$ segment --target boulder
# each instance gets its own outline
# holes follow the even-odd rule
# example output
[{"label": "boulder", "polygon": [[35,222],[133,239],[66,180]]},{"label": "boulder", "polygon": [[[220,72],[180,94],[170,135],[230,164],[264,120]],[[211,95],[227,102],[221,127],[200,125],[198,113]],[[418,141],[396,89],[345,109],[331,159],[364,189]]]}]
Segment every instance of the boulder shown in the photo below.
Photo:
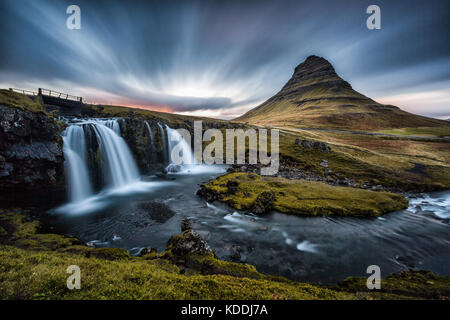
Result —
[{"label": "boulder", "polygon": [[175,215],[175,212],[168,207],[168,206],[163,203],[154,201],[147,201],[149,202],[144,202],[140,203],[139,207],[147,213],[148,213],[149,217],[153,220],[160,223],[164,223]]},{"label": "boulder", "polygon": [[176,235],[169,239],[167,245],[167,249],[171,251],[174,256],[181,257],[192,254],[209,255],[212,251],[209,246],[206,242],[198,233],[191,229],[190,229],[183,232],[182,234]]},{"label": "boulder", "polygon": [[329,153],[331,150],[330,146],[326,143],[317,141],[309,140],[296,139],[295,144],[296,144],[301,147],[309,149],[314,149],[322,153]]},{"label": "boulder", "polygon": [[186,218],[187,219],[183,219],[181,223],[181,230],[182,232],[187,231],[192,229],[192,222],[191,220]]},{"label": "boulder", "polygon": [[255,201],[251,210],[254,213],[260,215],[258,214],[263,214],[271,210],[273,205],[273,201],[275,200],[275,196],[273,192],[271,191],[263,191],[262,193],[258,195],[256,200]]}]

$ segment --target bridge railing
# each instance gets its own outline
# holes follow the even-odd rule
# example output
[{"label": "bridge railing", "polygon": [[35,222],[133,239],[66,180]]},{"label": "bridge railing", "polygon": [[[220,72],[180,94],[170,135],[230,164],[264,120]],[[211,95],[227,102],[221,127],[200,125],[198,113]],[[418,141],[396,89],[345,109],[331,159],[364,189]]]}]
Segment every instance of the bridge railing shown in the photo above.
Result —
[{"label": "bridge railing", "polygon": [[28,95],[37,96],[38,94],[39,93],[34,91],[28,90],[26,90],[14,88],[9,88],[10,91],[12,91],[23,94]]},{"label": "bridge railing", "polygon": [[54,97],[62,99],[77,101],[82,102],[82,97],[76,96],[71,95],[63,93],[48,89],[40,88],[38,94],[43,95]]}]

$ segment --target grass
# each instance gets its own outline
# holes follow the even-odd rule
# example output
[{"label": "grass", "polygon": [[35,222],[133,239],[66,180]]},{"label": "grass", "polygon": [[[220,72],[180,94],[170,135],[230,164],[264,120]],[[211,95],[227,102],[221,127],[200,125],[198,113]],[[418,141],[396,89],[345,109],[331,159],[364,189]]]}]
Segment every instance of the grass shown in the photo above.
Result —
[{"label": "grass", "polygon": [[[143,257],[131,257],[126,250],[115,248],[94,249],[81,245],[77,239],[64,237],[60,235],[39,233],[39,223],[35,220],[31,220],[19,210],[0,210],[0,299],[7,299],[352,299],[355,295],[304,283],[293,282],[283,278],[262,275],[252,266],[217,260],[212,254],[203,256],[195,255],[187,256],[182,259],[191,261],[191,265],[197,265],[199,269],[182,274],[177,266],[170,261],[170,249],[160,254],[150,254]],[[70,290],[66,288],[67,268],[71,265],[78,265],[81,270],[81,290]],[[205,267],[211,274],[202,274]]]},{"label": "grass", "polygon": [[381,290],[375,292],[367,290],[366,282],[367,278],[354,277],[348,278],[338,285],[342,290],[356,293],[360,297],[366,297],[371,296],[375,298],[382,299],[411,298],[439,299],[446,300],[450,299],[450,276],[444,276],[440,277],[428,271],[410,271],[397,274],[392,274],[381,280]]},{"label": "grass", "polygon": [[[241,278],[223,275],[186,275],[180,274],[178,268],[165,259],[146,260],[137,258],[111,261],[94,258],[88,258],[78,255],[64,253],[44,251],[29,251],[13,247],[0,246],[0,298],[5,299],[160,299],[351,299],[355,295],[310,285],[291,282],[277,282],[263,279],[259,280],[247,278]],[[68,290],[66,286],[67,275],[66,270],[69,265],[78,265],[81,270],[81,290]]]},{"label": "grass", "polygon": [[193,127],[195,120],[202,120],[204,128],[213,123],[225,126],[228,122],[228,121],[203,117],[197,117],[181,115],[170,113],[134,108],[118,106],[91,105],[92,112],[91,117],[128,117],[149,120],[161,121],[167,123],[174,128],[188,128]]},{"label": "grass", "polygon": [[389,129],[377,131],[375,132],[381,133],[399,135],[414,136],[422,136],[437,137],[450,136],[450,125],[445,127],[413,127],[393,129]]},{"label": "grass", "polygon": [[[399,139],[395,138],[332,132],[297,130],[282,130],[280,137],[280,155],[285,158],[294,166],[305,172],[310,172],[323,177],[329,175],[335,178],[344,177],[352,179],[361,184],[366,182],[375,185],[379,184],[392,189],[420,192],[450,188],[450,141],[423,141],[406,138]],[[324,142],[330,144],[331,152],[326,154],[302,148],[294,144],[297,138]],[[318,165],[323,160],[327,160],[329,165],[326,170]],[[422,170],[417,170],[418,166],[422,166]],[[333,173],[326,173],[329,169]]]},{"label": "grass", "polygon": [[[209,182],[203,186],[207,191],[216,194],[218,199],[229,204],[236,209],[251,210],[260,195],[264,192],[270,192],[274,194],[273,209],[288,214],[315,216],[320,215],[332,215],[366,217],[371,216],[379,216],[386,213],[406,208],[409,202],[401,195],[384,192],[377,192],[354,188],[330,186],[324,183],[271,177],[264,177],[251,173],[230,173]],[[236,190],[229,191],[232,185]]]},{"label": "grass", "polygon": [[23,94],[4,89],[0,89],[0,105],[19,109],[34,112],[45,112],[44,108],[40,101],[38,97],[31,98]]}]

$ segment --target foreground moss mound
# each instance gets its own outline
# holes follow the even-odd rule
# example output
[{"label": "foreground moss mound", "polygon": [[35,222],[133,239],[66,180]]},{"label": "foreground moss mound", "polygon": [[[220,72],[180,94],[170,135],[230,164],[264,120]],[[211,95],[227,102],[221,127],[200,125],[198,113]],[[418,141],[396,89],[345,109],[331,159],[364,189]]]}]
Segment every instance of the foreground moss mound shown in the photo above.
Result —
[{"label": "foreground moss mound", "polygon": [[210,201],[216,199],[229,204],[236,209],[259,211],[267,211],[273,209],[284,213],[300,215],[333,215],[362,217],[377,216],[390,212],[407,208],[408,202],[406,198],[401,195],[387,192],[377,192],[354,188],[330,186],[324,183],[271,177],[263,177],[256,174],[239,172],[225,175],[213,180],[202,186],[199,194],[204,196]]},{"label": "foreground moss mound", "polygon": [[[159,254],[152,250],[141,257],[131,257],[126,250],[115,248],[92,249],[83,245],[76,239],[54,234],[39,233],[39,222],[31,219],[20,210],[9,211],[0,209],[0,299],[409,299],[413,298],[448,299],[449,285],[449,277],[440,277],[428,272],[410,272],[389,276],[381,281],[382,291],[368,291],[365,286],[366,278],[351,278],[336,286],[327,288],[322,286],[294,282],[281,277],[262,275],[253,266],[218,260],[213,253],[205,249],[203,253],[176,255],[173,251],[176,241],[182,238],[186,239],[188,230],[170,240],[166,251]],[[78,265],[81,271],[81,290],[69,290],[66,286],[68,275],[66,271],[69,265]]]},{"label": "foreground moss mound", "polygon": [[[73,254],[48,251],[41,251],[25,250],[9,246],[0,246],[0,298],[5,299],[352,299],[354,295],[322,288],[313,285],[290,282],[279,282],[221,275],[185,275],[180,273],[178,268],[165,259],[146,260],[138,258],[131,258],[113,261]],[[81,290],[69,290],[66,286],[67,277],[66,270],[69,265],[78,265],[81,270]]]},{"label": "foreground moss mound", "polygon": [[[262,275],[252,266],[221,261],[212,254],[203,255],[193,254],[174,258],[170,245],[167,251],[160,254],[152,252],[140,257],[131,257],[126,250],[115,248],[92,249],[82,245],[77,239],[64,237],[59,235],[39,233],[39,223],[22,214],[19,210],[12,211],[0,210],[0,299],[353,299],[355,295],[308,284],[294,282],[281,278]],[[81,290],[70,290],[66,288],[67,268],[71,265],[78,265],[81,270]],[[181,259],[190,267],[188,271],[180,269],[174,262]]]}]

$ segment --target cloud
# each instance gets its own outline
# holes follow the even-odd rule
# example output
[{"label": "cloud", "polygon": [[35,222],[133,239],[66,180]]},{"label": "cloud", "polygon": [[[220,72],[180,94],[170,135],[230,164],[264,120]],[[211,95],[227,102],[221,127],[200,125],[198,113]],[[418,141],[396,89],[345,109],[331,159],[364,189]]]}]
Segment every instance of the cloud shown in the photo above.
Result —
[{"label": "cloud", "polygon": [[[23,1],[3,0],[0,12],[2,32],[0,36],[0,84],[31,89],[48,87],[82,96],[87,100],[152,108],[187,114],[199,114],[223,118],[238,116],[276,93],[292,75],[294,67],[311,54],[322,55],[331,61],[342,76],[364,94],[375,97],[402,96],[397,101],[399,106],[411,108],[405,92],[441,90],[449,77],[449,48],[445,14],[446,2],[442,0],[428,6],[419,1],[379,1],[382,12],[382,30],[370,32],[365,26],[367,4],[358,0],[342,2],[330,1],[214,1],[133,1],[132,5],[122,1],[96,1],[78,0],[82,17],[82,30],[67,30],[65,9],[72,3],[68,1]],[[415,112],[432,115],[442,109],[442,103],[424,101],[423,108],[411,107]]]}]

